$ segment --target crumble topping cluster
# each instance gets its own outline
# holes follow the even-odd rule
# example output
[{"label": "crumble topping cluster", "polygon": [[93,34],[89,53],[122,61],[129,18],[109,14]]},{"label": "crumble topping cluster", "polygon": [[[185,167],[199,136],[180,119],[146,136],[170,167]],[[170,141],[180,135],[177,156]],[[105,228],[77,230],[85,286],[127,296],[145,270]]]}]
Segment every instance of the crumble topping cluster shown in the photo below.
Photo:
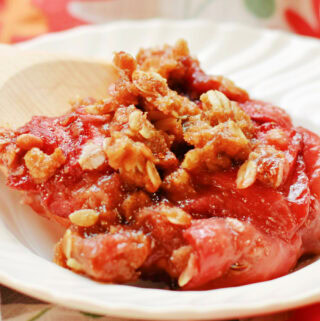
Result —
[{"label": "crumble topping cluster", "polygon": [[[137,269],[144,263],[152,248],[165,244],[167,238],[172,241],[174,250],[169,253],[169,262],[157,264],[178,280],[180,286],[185,286],[196,272],[196,259],[191,247],[181,241],[181,230],[191,225],[191,215],[174,204],[197,193],[192,177],[199,173],[220,171],[240,165],[236,182],[238,189],[248,188],[257,180],[275,188],[279,187],[288,176],[286,155],[282,150],[272,145],[272,141],[286,143],[286,134],[279,129],[268,132],[268,145],[257,138],[255,124],[240,106],[241,97],[248,97],[245,91],[239,88],[231,81],[221,76],[211,76],[206,81],[211,87],[203,93],[203,84],[198,84],[193,77],[200,70],[198,61],[190,57],[186,41],[180,40],[173,47],[168,46],[158,49],[141,49],[136,58],[124,52],[115,53],[114,62],[120,77],[110,88],[108,97],[100,101],[84,100],[73,104],[73,111],[92,117],[92,121],[104,123],[99,133],[79,146],[80,152],[75,157],[75,161],[85,173],[111,169],[112,175],[110,179],[101,178],[86,191],[80,186],[75,197],[83,199],[82,208],[71,212],[68,217],[72,224],[81,228],[94,227],[104,216],[108,217],[108,233],[117,235],[117,240],[130,241],[117,255],[129,258],[123,264],[121,272],[112,266],[112,260],[104,266],[104,276],[88,258],[91,254],[82,252],[85,241],[87,249],[99,244],[112,247],[112,240],[104,238],[104,234],[97,234],[95,241],[89,238],[85,240],[69,228],[58,246],[56,261],[63,262],[74,271],[83,271],[95,278],[123,282],[137,278]],[[43,150],[44,142],[42,136],[29,133],[14,135],[9,129],[1,132],[0,149],[1,162],[9,170],[11,175],[20,175],[25,169],[35,184],[46,184],[59,171],[71,177],[69,157],[60,146],[52,150]],[[72,114],[59,121],[72,127],[70,131],[74,137],[79,137],[84,131],[80,124],[71,123]],[[128,232],[125,226],[113,224],[119,216],[127,223],[134,222],[135,226],[142,229]],[[154,244],[146,235],[151,225],[159,244]],[[153,199],[158,191],[168,198],[154,205]],[[161,223],[165,227],[166,233],[156,230]]]}]

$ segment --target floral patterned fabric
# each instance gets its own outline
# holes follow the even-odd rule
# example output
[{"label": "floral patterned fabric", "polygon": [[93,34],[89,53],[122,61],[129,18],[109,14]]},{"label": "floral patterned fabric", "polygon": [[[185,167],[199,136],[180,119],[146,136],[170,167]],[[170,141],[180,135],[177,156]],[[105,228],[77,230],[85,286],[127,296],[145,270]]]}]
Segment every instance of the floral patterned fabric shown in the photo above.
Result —
[{"label": "floral patterned fabric", "polygon": [[160,17],[181,18],[208,18],[218,21],[235,21],[254,25],[285,29],[304,35],[320,38],[320,0],[173,0],[52,0],[0,0],[0,42],[12,43],[25,40],[45,33],[59,31],[85,24],[108,22],[112,20]]},{"label": "floral patterned fabric", "polygon": [[320,38],[320,0],[312,0],[312,6],[314,14],[315,22],[313,25],[306,19],[295,10],[292,8],[288,7],[285,11],[285,18],[289,25],[291,29],[297,33],[304,35],[309,36]]},{"label": "floral patterned fabric", "polygon": [[[80,25],[96,23],[106,23],[113,20],[126,19],[138,19],[159,17],[170,18],[205,18],[217,21],[233,21],[255,26],[284,29],[303,35],[320,38],[320,0],[0,0],[0,42],[7,43],[14,43],[26,40],[47,33],[69,29]],[[111,321],[115,319],[71,310],[46,304],[32,299],[0,286],[0,298],[2,295],[2,303],[0,307],[0,320],[16,321],[35,320],[43,321],[74,320],[92,320]],[[252,318],[244,321],[320,321],[320,304],[294,311],[286,312],[277,315]]]}]

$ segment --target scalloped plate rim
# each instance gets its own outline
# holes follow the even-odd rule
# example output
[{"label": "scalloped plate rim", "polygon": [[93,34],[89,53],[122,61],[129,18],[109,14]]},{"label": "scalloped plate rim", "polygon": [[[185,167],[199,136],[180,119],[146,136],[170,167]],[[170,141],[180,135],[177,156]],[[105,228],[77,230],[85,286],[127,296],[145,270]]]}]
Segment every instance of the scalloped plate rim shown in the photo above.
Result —
[{"label": "scalloped plate rim", "polygon": [[[282,301],[274,302],[273,298],[264,301],[260,303],[247,303],[247,306],[239,302],[237,307],[234,303],[225,303],[220,306],[211,306],[198,304],[193,306],[189,302],[177,305],[179,307],[169,306],[164,308],[158,307],[147,307],[142,304],[119,303],[118,306],[108,302],[103,305],[96,303],[92,300],[84,301],[75,295],[74,298],[66,298],[69,294],[63,295],[61,290],[44,288],[43,286],[25,281],[21,281],[21,278],[15,277],[4,271],[0,268],[0,281],[4,284],[29,295],[44,299],[59,304],[73,308],[84,309],[89,312],[97,313],[106,313],[111,316],[122,317],[146,318],[150,319],[159,320],[170,319],[183,320],[191,318],[202,320],[216,318],[228,318],[233,317],[246,316],[258,313],[274,312],[315,302],[320,300],[320,288],[316,289],[312,289],[306,293],[296,295],[290,299],[285,299]],[[175,25],[194,24],[196,28],[199,25],[209,25],[218,28],[241,28],[242,30],[260,35],[264,33],[281,34],[287,37],[298,39],[315,43],[320,46],[317,40],[307,37],[298,37],[282,31],[259,29],[255,29],[239,24],[232,23],[216,24],[206,20],[202,20],[198,19],[181,21],[177,20],[157,19],[142,21],[122,21],[110,23],[103,25],[97,25],[83,26],[66,31],[45,35],[16,46],[22,49],[32,49],[32,47],[37,45],[83,34],[120,27],[127,27],[131,25],[155,25],[170,24],[173,29]],[[234,288],[234,289],[253,288],[274,283],[287,277],[286,276],[270,281]],[[201,292],[201,295],[205,295],[209,297],[217,294],[221,291],[233,291],[233,288],[228,289],[214,290]],[[147,295],[156,292],[166,292],[166,290],[143,289],[135,288]],[[127,286],[113,285],[115,287],[124,289],[124,293]],[[187,292],[199,296],[200,292]],[[183,297],[185,292],[176,292]],[[311,265],[318,266],[320,262],[316,262]]]}]

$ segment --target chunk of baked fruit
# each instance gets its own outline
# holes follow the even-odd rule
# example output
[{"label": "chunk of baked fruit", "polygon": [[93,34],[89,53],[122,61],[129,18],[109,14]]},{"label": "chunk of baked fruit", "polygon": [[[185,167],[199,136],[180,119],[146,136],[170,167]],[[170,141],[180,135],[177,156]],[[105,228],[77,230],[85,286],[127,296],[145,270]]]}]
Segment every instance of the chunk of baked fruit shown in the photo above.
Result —
[{"label": "chunk of baked fruit", "polygon": [[55,263],[99,281],[122,283],[135,281],[139,278],[166,282],[169,286],[185,289],[207,289],[238,285],[267,280],[289,273],[303,254],[320,254],[320,137],[304,128],[295,128],[285,111],[270,104],[250,99],[248,93],[223,76],[208,76],[200,67],[199,61],[192,57],[185,41],[180,40],[173,46],[166,45],[161,48],[141,49],[136,58],[124,52],[115,53],[114,62],[120,77],[109,89],[105,99],[99,101],[89,98],[75,102],[69,112],[59,117],[34,116],[27,124],[18,129],[0,129],[0,165],[7,178],[7,185],[23,193],[23,201],[37,212],[66,226],[66,232],[55,248]]}]

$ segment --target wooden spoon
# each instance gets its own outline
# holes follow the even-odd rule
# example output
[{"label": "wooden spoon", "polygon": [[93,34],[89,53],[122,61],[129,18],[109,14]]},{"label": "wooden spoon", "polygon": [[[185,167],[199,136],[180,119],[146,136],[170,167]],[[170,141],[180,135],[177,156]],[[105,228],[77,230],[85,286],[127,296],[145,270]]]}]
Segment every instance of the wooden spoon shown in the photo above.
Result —
[{"label": "wooden spoon", "polygon": [[69,101],[78,98],[93,97],[99,99],[107,96],[107,89],[112,82],[117,78],[117,73],[114,67],[108,63],[88,59],[76,58],[67,56],[32,52],[20,50],[6,45],[0,45],[0,125],[16,127],[20,126],[27,122],[34,115],[39,115],[56,116],[64,113],[70,108]]}]

